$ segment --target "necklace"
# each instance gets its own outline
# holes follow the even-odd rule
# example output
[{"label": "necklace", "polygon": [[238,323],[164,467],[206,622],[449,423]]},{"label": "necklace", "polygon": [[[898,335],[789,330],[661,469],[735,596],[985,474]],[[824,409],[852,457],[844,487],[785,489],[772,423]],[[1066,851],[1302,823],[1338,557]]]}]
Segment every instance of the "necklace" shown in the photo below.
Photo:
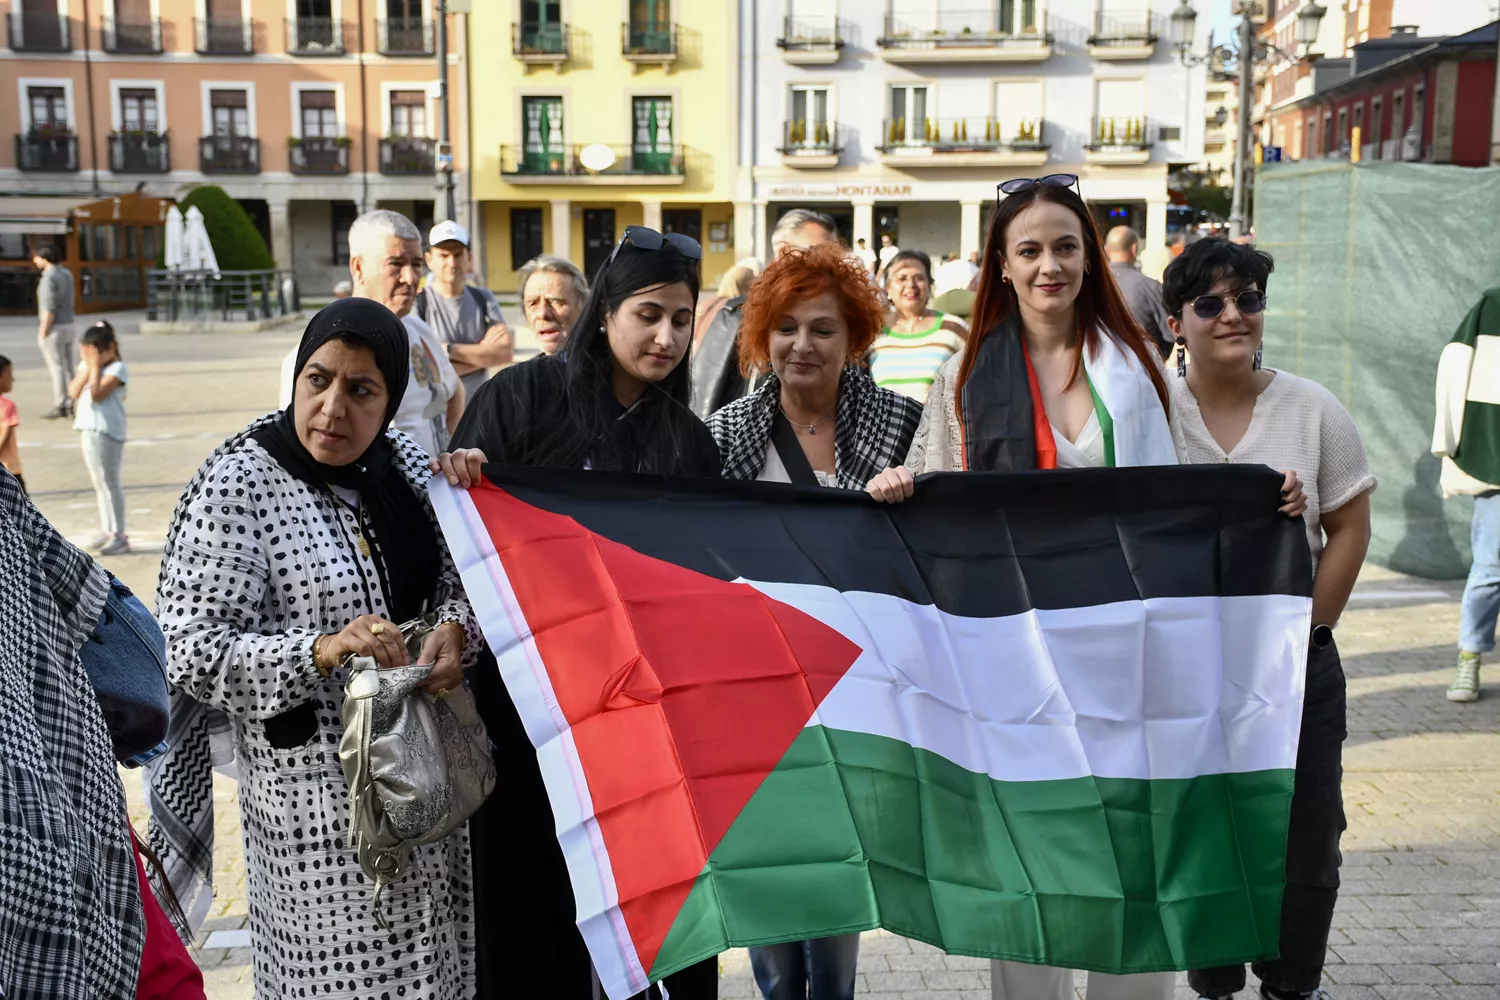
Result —
[{"label": "necklace", "polygon": [[365,533],[364,528],[362,494],[358,504],[352,504],[336,493],[330,488],[330,492],[341,507],[353,514],[355,539],[358,549],[365,558],[371,558],[371,548]]},{"label": "necklace", "polygon": [[816,428],[828,422],[827,419],[811,424],[801,424],[791,421],[788,417],[788,421],[796,429],[810,435],[816,434]]}]

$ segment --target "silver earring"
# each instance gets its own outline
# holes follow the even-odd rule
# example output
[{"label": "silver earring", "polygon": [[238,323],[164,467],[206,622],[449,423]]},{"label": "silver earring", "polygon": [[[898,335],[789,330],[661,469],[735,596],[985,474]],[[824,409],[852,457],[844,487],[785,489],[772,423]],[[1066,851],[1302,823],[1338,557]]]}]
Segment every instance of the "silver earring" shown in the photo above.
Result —
[{"label": "silver earring", "polygon": [[1254,357],[1252,371],[1260,371],[1262,367],[1263,345],[1258,345]]}]

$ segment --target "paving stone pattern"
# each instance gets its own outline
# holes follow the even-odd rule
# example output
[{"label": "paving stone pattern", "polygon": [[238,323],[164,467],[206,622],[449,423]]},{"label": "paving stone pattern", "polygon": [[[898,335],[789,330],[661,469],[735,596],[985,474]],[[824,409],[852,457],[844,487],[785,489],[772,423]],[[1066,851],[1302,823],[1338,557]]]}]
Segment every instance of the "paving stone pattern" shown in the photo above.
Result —
[{"label": "paving stone pattern", "polygon": [[[1341,895],[1328,958],[1326,985],[1334,1000],[1498,1000],[1500,992],[1500,665],[1491,670],[1488,696],[1475,705],[1450,705],[1443,696],[1453,662],[1459,585],[1406,579],[1369,566],[1338,635],[1348,680],[1349,720],[1344,791],[1348,816]],[[278,361],[295,341],[292,335],[138,337],[134,317],[116,317],[132,377],[127,404],[132,438],[124,463],[131,535],[146,551],[104,561],[142,595],[153,593],[161,543],[172,508],[189,475],[216,442],[275,406]],[[96,531],[93,495],[70,426],[35,419],[47,407],[45,380],[30,320],[2,319],[0,352],[16,361],[26,477],[41,508],[71,537],[82,539]],[[880,931],[863,939],[858,992],[872,1000],[981,1000],[988,997],[988,963],[955,956]],[[247,918],[239,820],[232,782],[219,777],[216,781],[216,897],[206,933],[244,928]],[[252,996],[247,949],[197,949],[212,1000],[248,1000]],[[744,950],[724,955],[721,996],[742,999],[756,995]],[[125,774],[132,818],[145,828],[138,773]]]}]

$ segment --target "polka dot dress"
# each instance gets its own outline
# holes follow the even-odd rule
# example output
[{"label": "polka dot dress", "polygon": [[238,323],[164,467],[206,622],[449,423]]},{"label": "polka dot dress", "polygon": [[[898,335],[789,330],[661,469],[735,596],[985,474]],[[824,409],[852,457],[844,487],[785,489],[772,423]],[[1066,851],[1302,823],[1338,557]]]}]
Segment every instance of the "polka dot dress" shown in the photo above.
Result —
[{"label": "polka dot dress", "polygon": [[[381,895],[390,930],[376,928],[371,905],[372,889],[348,844],[348,788],[338,761],[345,670],[337,669],[325,680],[311,663],[310,647],[317,634],[337,632],[360,614],[388,615],[375,564],[359,547],[355,514],[344,503],[290,476],[258,443],[248,440],[216,463],[191,504],[163,573],[158,612],[169,642],[169,673],[173,685],[231,717],[238,768],[256,997],[346,1000],[457,1000],[474,996],[473,896],[467,827],[437,844],[415,848],[404,876]],[[468,634],[464,666],[472,666],[480,639],[457,575],[445,550],[438,617],[463,624]],[[425,457],[404,435],[395,434],[402,468],[414,482],[426,482]]]}]

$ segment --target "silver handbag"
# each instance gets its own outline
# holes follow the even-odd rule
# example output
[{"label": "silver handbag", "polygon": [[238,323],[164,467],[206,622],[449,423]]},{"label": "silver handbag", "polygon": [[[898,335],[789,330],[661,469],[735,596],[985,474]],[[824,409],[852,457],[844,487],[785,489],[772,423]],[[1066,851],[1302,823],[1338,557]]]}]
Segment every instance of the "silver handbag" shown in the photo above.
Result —
[{"label": "silver handbag", "polygon": [[379,902],[383,888],[401,878],[412,847],[441,841],[469,819],[496,785],[496,771],[487,734],[467,685],[435,697],[418,687],[432,671],[432,665],[416,663],[423,641],[436,625],[431,619],[419,619],[400,626],[413,664],[405,667],[381,669],[373,657],[353,657],[346,685],[339,759],[350,790],[349,846],[356,850],[363,872],[376,884],[372,900],[377,926],[388,930]]}]

